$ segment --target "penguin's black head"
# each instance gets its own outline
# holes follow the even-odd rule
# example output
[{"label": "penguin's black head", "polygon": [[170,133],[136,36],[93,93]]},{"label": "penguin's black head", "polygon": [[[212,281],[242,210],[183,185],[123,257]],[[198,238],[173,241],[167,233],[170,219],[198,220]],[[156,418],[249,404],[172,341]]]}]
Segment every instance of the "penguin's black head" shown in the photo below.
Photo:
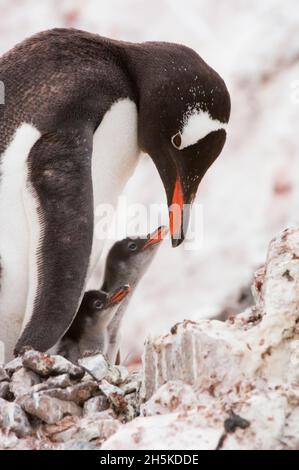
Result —
[{"label": "penguin's black head", "polygon": [[183,240],[187,229],[189,208],[195,197],[199,184],[207,170],[219,155],[224,145],[226,138],[226,127],[230,114],[230,97],[224,82],[218,74],[210,67],[192,50],[186,47],[173,44],[161,43],[149,43],[148,48],[152,59],[145,69],[142,78],[143,84],[139,99],[139,118],[138,127],[139,143],[142,150],[149,154],[156,165],[166,191],[170,220],[170,228],[173,246],[178,246]]},{"label": "penguin's black head", "polygon": [[93,315],[97,312],[103,311],[107,308],[108,300],[108,293],[102,291],[92,290],[85,293],[80,306],[78,313],[82,314],[84,312],[85,315]]},{"label": "penguin's black head", "polygon": [[145,272],[153,258],[156,252],[158,247],[168,231],[166,227],[162,226],[145,237],[128,237],[115,243],[110,250],[107,257],[105,270],[104,283],[102,287],[105,290],[110,290],[116,286],[127,284],[134,288]]},{"label": "penguin's black head", "polygon": [[107,309],[116,305],[122,301],[127,295],[131,291],[129,285],[123,285],[112,291],[108,293],[102,290],[92,290],[85,293],[79,309],[78,314],[86,316],[93,316]]}]

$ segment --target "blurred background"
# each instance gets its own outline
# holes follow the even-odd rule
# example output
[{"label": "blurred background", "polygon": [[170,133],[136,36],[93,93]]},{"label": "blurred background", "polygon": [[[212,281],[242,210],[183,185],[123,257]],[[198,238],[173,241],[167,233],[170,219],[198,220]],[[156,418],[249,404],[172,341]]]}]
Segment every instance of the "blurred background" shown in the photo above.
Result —
[{"label": "blurred background", "polygon": [[[196,198],[203,206],[203,247],[196,251],[186,251],[183,246],[172,250],[169,240],[164,242],[151,267],[137,290],[125,319],[124,332],[124,353],[128,363],[139,358],[145,336],[163,333],[177,321],[212,316],[231,306],[239,298],[242,287],[250,284],[254,270],[264,262],[269,241],[280,229],[299,221],[299,10],[297,0],[224,0],[43,0],[0,0],[0,49],[2,53],[33,33],[54,27],[74,27],[118,39],[140,42],[150,40],[178,42],[194,48],[226,81],[232,100],[232,113],[225,149],[206,175]],[[136,173],[127,186],[126,193],[130,202],[165,203],[162,184],[150,159],[143,158]]]}]

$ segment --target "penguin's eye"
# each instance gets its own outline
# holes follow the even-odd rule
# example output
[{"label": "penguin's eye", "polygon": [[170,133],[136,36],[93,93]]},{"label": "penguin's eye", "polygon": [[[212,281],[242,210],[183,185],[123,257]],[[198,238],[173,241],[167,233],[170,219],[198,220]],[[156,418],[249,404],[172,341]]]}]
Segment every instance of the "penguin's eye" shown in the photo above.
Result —
[{"label": "penguin's eye", "polygon": [[98,299],[96,299],[93,303],[93,307],[95,310],[99,310],[103,308],[104,304],[103,301],[102,301]]},{"label": "penguin's eye", "polygon": [[181,137],[181,133],[179,131],[178,133],[173,136],[172,136],[171,140],[172,144],[176,149],[180,149],[182,141]]},{"label": "penguin's eye", "polygon": [[129,250],[132,251],[136,251],[137,247],[137,244],[134,242],[129,242],[128,247]]}]

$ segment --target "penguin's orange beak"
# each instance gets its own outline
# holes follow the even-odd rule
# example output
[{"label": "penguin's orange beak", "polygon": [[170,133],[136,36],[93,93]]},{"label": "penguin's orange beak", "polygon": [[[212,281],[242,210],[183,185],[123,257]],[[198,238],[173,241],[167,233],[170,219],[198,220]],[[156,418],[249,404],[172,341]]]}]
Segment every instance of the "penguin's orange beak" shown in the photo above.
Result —
[{"label": "penguin's orange beak", "polygon": [[143,247],[143,250],[147,249],[149,247],[158,244],[164,239],[168,232],[168,230],[166,226],[161,226],[153,232],[148,236],[148,238]]},{"label": "penguin's orange beak", "polygon": [[124,285],[112,293],[108,301],[108,306],[111,306],[116,304],[120,302],[128,295],[131,290],[131,287],[128,285]]},{"label": "penguin's orange beak", "polygon": [[183,241],[187,232],[190,217],[191,207],[196,194],[197,188],[200,180],[194,178],[192,185],[185,183],[183,190],[182,176],[177,175],[173,188],[172,196],[170,193],[169,216],[169,222],[172,241],[172,246],[175,247],[179,246]]},{"label": "penguin's orange beak", "polygon": [[181,238],[182,225],[183,215],[183,207],[184,203],[182,186],[181,185],[180,179],[177,175],[177,177],[174,188],[171,206],[170,205],[169,212],[169,223],[172,240],[177,240]]}]

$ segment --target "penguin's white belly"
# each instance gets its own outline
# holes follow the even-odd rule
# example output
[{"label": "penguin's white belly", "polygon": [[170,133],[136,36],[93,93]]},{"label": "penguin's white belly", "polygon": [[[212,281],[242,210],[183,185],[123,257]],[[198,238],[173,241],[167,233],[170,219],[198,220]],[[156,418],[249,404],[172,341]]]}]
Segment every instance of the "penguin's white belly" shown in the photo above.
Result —
[{"label": "penguin's white belly", "polygon": [[[99,261],[107,236],[107,232],[113,216],[113,212],[116,207],[118,198],[128,180],[134,171],[137,164],[140,151],[138,147],[137,136],[137,109],[135,103],[127,98],[116,101],[105,115],[100,125],[94,135],[92,162],[92,174],[94,201],[95,224],[94,228],[93,245],[89,268],[89,277]],[[88,288],[92,288],[92,279],[88,286]]]},{"label": "penguin's white belly", "polygon": [[0,340],[5,346],[5,360],[11,359],[16,341],[20,333],[25,313],[29,281],[29,272],[28,268],[29,256],[29,229],[24,204],[24,197],[30,198],[30,194],[26,195],[27,167],[27,160],[31,149],[40,136],[39,131],[29,124],[24,123],[17,130],[10,144],[6,150],[0,157],[0,327]]}]

